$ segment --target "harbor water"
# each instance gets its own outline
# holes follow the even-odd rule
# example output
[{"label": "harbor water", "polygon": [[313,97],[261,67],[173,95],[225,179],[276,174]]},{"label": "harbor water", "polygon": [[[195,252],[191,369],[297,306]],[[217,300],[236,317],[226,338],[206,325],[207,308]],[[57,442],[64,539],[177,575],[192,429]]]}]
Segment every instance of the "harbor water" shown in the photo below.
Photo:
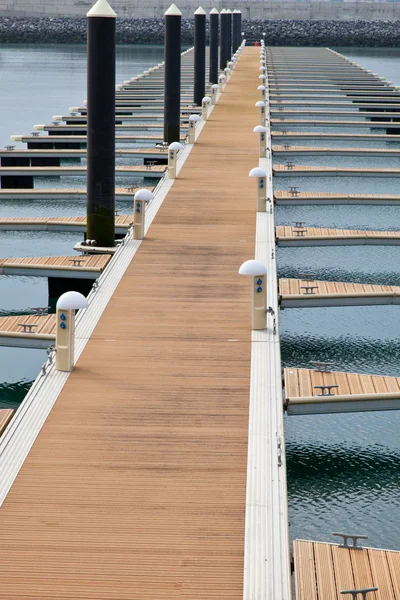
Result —
[{"label": "harbor water", "polygon": [[[285,421],[288,464],[290,538],[333,541],[332,531],[368,534],[370,546],[400,549],[400,412],[291,417]],[[400,376],[399,306],[375,307],[288,309],[282,312],[280,317],[283,366],[310,367],[313,360],[333,361],[337,370]],[[49,123],[56,114],[67,114],[69,106],[80,105],[85,97],[86,57],[83,46],[0,46],[1,78],[3,101],[0,107],[0,145],[8,145],[10,134],[28,134],[34,123]],[[277,251],[279,276],[297,277],[302,273],[310,273],[321,279],[400,285],[400,247],[355,247],[282,248]],[[276,209],[277,225],[290,225],[298,219],[308,226],[400,230],[400,207],[352,206],[281,206]],[[0,348],[0,407],[17,407],[45,359],[45,351]],[[71,254],[77,235],[66,233],[0,232],[0,256],[30,256]],[[4,277],[0,278],[0,315],[28,313],[31,306],[44,306],[47,302],[47,283],[44,278]],[[289,184],[306,191],[398,193],[399,179],[358,178],[292,177]],[[84,215],[84,201],[4,201],[0,204],[0,216]],[[400,50],[377,49],[335,48],[353,60],[400,85]],[[117,53],[117,82],[131,77],[163,59],[162,47],[119,46]],[[388,158],[380,165],[378,159],[344,159],[339,157],[295,159],[296,164],[400,166],[399,158]],[[277,176],[275,180],[276,189],[288,189],[288,179]],[[131,210],[130,202],[118,202],[122,214]],[[69,182],[69,186],[83,186],[83,179]],[[49,179],[45,184],[54,187],[60,183]],[[335,142],[324,140],[323,146],[334,146]],[[347,146],[355,146],[353,142],[341,142]]]}]

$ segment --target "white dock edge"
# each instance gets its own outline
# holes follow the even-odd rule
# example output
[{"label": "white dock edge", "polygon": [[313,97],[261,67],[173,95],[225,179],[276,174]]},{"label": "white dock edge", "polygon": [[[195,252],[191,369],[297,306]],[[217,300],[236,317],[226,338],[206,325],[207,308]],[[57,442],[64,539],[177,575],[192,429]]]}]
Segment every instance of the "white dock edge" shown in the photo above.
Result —
[{"label": "white dock edge", "polygon": [[[277,334],[273,333],[273,316],[268,315],[267,330],[252,332],[251,374],[246,504],[245,549],[244,572],[244,600],[290,600],[292,596],[288,522],[284,418],[278,313],[278,297],[273,202],[267,204],[267,213],[257,213],[255,258],[267,266],[267,303],[276,312]],[[271,153],[267,152],[268,158],[259,160],[259,166],[267,172],[267,197],[273,200],[272,163]],[[268,119],[267,148],[271,148],[271,137]]]},{"label": "white dock edge", "polygon": [[[15,414],[0,440],[0,508],[3,503],[34,442],[71,373],[56,371],[53,364],[47,367],[46,375],[39,374]],[[76,322],[75,360],[78,360],[102,314],[140,245],[141,241],[133,239],[130,231],[124,243],[117,251],[109,264],[98,280],[98,287],[90,292],[88,298],[89,306],[87,310],[78,312]],[[149,228],[175,180],[171,180],[164,177],[155,190],[155,197],[146,211],[146,233]],[[186,144],[178,156],[177,169],[178,175],[193,146]],[[200,134],[207,122],[201,122],[196,129],[196,141]],[[213,104],[209,113],[215,108]]]}]

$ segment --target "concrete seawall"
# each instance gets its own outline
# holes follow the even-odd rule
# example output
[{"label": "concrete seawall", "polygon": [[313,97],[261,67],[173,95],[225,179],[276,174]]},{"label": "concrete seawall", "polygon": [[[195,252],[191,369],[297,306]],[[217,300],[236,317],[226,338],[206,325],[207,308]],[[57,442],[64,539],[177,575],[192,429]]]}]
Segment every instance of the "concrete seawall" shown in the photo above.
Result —
[{"label": "concrete seawall", "polygon": [[[313,21],[309,22],[301,20],[243,20],[243,29],[247,40],[261,39],[262,33],[266,33],[265,41],[268,45],[319,46],[400,46],[400,29],[398,21]],[[0,43],[86,43],[86,18],[38,18],[4,17],[0,19]],[[117,44],[162,44],[164,39],[164,22],[162,18],[140,19],[131,19],[123,18],[117,20]],[[182,19],[182,42],[189,45],[193,44],[193,19]]]},{"label": "concrete seawall", "polygon": [[[344,21],[363,20],[367,21],[392,20],[400,19],[400,2],[355,2],[312,1],[258,0],[232,0],[228,3],[217,0],[206,0],[201,4],[207,12],[215,6],[219,10],[227,7],[240,9],[245,19],[266,19],[313,20],[339,20]],[[61,3],[47,0],[0,0],[0,16],[22,16],[26,17],[61,16],[84,16],[92,5],[92,0],[65,0]],[[154,17],[162,17],[172,0],[113,0],[112,4],[118,16],[131,18]],[[198,7],[198,0],[183,0],[177,4],[185,17],[190,17]]]}]

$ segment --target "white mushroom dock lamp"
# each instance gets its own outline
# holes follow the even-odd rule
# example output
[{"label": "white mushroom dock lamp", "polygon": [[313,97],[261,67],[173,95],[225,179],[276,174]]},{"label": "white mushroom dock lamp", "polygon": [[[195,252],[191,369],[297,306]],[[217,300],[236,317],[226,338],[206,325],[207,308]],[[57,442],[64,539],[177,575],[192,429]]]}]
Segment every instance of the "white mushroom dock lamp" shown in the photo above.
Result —
[{"label": "white mushroom dock lamp", "polygon": [[230,78],[231,74],[231,71],[229,67],[226,67],[224,70],[224,71],[226,78],[226,82],[228,82]]},{"label": "white mushroom dock lamp", "polygon": [[265,125],[265,102],[263,101],[257,101],[254,105],[260,109],[260,123],[261,125]]},{"label": "white mushroom dock lamp", "polygon": [[74,349],[75,327],[75,311],[79,309],[86,309],[88,305],[87,299],[80,293],[73,291],[69,291],[60,296],[57,302],[56,309],[56,359],[55,366],[56,370],[68,372],[72,371],[74,366]]},{"label": "white mushroom dock lamp", "polygon": [[262,85],[259,85],[257,88],[258,92],[259,90],[261,94],[261,100],[264,101],[265,101],[266,93],[266,86]]},{"label": "white mushroom dock lamp", "polygon": [[202,120],[205,121],[207,120],[208,116],[208,108],[211,103],[211,98],[207,96],[202,98]]},{"label": "white mushroom dock lamp", "polygon": [[254,131],[252,132],[259,133],[259,154],[260,158],[265,158],[266,156],[266,135],[267,129],[265,126],[261,125],[257,125],[253,130]]},{"label": "white mushroom dock lamp", "polygon": [[266,323],[267,309],[266,278],[267,270],[264,264],[257,260],[249,260],[244,262],[239,269],[239,274],[251,276],[252,290],[252,330],[262,330],[266,329]]},{"label": "white mushroom dock lamp", "polygon": [[141,189],[136,192],[134,196],[133,217],[133,238],[137,240],[141,240],[144,238],[145,226],[145,208],[147,203],[151,201],[154,197],[153,193],[147,189]]},{"label": "white mushroom dock lamp", "polygon": [[190,144],[194,144],[195,142],[195,133],[196,123],[202,120],[201,119],[198,114],[193,114],[189,116],[189,120],[188,139],[188,143]]},{"label": "white mushroom dock lamp", "polygon": [[221,93],[224,89],[226,84],[226,76],[223,74],[222,73],[219,77],[219,82],[221,90]]},{"label": "white mushroom dock lamp", "polygon": [[214,106],[216,104],[218,91],[219,89],[219,85],[217,84],[213,84],[211,87],[211,102]]},{"label": "white mushroom dock lamp", "polygon": [[176,173],[177,157],[178,153],[183,147],[182,143],[174,141],[170,144],[168,148],[168,179],[176,179]]},{"label": "white mushroom dock lamp", "polygon": [[266,171],[259,167],[251,169],[249,173],[249,177],[257,178],[257,191],[256,202],[257,212],[266,212],[266,179],[267,175]]}]

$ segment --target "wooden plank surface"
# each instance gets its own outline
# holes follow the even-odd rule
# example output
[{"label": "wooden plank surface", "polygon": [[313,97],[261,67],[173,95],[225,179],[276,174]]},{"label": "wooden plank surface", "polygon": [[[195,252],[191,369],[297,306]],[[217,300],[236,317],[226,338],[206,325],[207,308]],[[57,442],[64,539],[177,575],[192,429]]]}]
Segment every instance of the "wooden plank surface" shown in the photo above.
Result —
[{"label": "wooden plank surface", "polygon": [[369,394],[395,392],[400,393],[400,378],[373,375],[332,371],[326,372],[319,372],[315,370],[307,369],[300,369],[289,367],[284,369],[284,383],[286,394],[286,399],[315,396],[321,395],[321,390],[315,387],[322,385],[338,385],[338,388],[334,390],[335,395]]},{"label": "wooden plank surface", "polygon": [[378,203],[380,199],[383,201],[400,201],[400,195],[380,194],[356,194],[352,193],[346,194],[340,194],[332,192],[315,192],[309,191],[305,192],[296,190],[291,192],[290,190],[274,190],[274,196],[277,201],[282,200],[287,200],[299,198],[315,200],[328,198],[327,199],[337,200],[354,199],[364,198],[368,200],[376,200]]},{"label": "wooden plank surface", "polygon": [[3,434],[6,428],[11,420],[13,416],[15,411],[12,409],[0,409],[0,436]]},{"label": "wooden plank surface", "polygon": [[391,238],[395,239],[400,238],[400,231],[381,231],[363,230],[337,229],[295,226],[276,226],[276,236],[277,240],[282,239],[286,239],[301,240],[303,237],[308,238],[347,238]]},{"label": "wooden plank surface", "polygon": [[336,294],[340,295],[351,294],[373,294],[390,293],[400,295],[400,286],[373,285],[331,281],[311,280],[288,278],[281,278],[279,281],[279,291],[281,296],[289,298],[294,295],[300,295],[304,296],[309,294],[306,288],[315,287],[313,295],[330,294]]},{"label": "wooden plank surface", "polygon": [[45,334],[46,335],[55,335],[55,317],[54,313],[49,315],[23,315],[0,317],[0,336],[12,333],[24,333],[24,328],[22,324],[24,324],[31,326],[30,328],[35,335]]},{"label": "wooden plank surface", "polygon": [[396,551],[374,549],[370,548],[350,549],[340,547],[336,544],[332,544],[301,540],[295,540],[293,544],[296,591],[296,600],[340,600],[345,597],[339,592],[358,588],[377,587],[378,591],[367,595],[372,600],[400,600],[400,552]]},{"label": "wooden plank surface", "polygon": [[[0,573],[0,600],[205,600],[241,600],[243,595],[243,562],[251,335],[248,279],[237,275],[239,264],[254,256],[255,215],[253,203],[243,202],[254,182],[249,182],[248,172],[258,161],[258,141],[253,132],[256,115],[254,105],[258,98],[259,48],[246,48],[230,81],[102,317],[47,420],[0,511],[0,547],[4,548]],[[222,171],[229,172],[217,194],[215,184]]]}]

